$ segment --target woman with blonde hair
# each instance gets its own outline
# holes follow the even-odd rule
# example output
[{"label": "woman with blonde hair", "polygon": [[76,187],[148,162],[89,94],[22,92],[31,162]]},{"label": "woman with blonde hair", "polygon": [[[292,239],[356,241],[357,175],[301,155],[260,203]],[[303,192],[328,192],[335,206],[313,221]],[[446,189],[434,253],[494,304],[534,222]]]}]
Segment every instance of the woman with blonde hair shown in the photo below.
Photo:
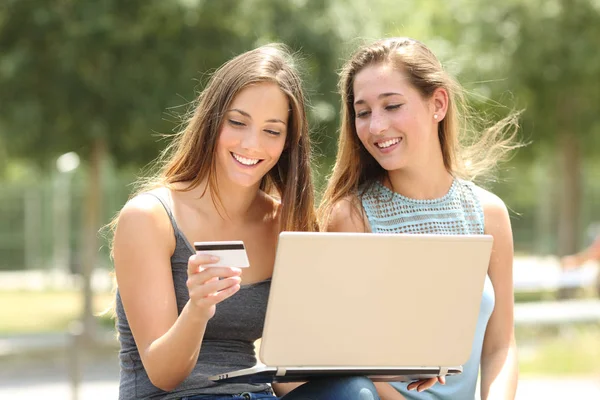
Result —
[{"label": "woman with blonde hair", "polygon": [[[513,324],[513,289],[512,278],[513,244],[508,212],[503,202],[496,196],[472,183],[472,179],[480,176],[517,145],[513,141],[517,126],[515,114],[510,116],[476,136],[468,134],[474,132],[460,86],[444,70],[435,56],[424,44],[410,38],[389,38],[364,46],[354,53],[343,67],[339,86],[342,98],[342,120],[336,162],[319,211],[322,227],[329,231],[339,231],[430,234],[491,234],[494,241],[472,352],[462,374],[439,379],[439,385],[430,380],[408,383],[376,383],[381,399],[473,399],[481,365],[481,398],[513,399],[517,382],[517,363]],[[438,312],[453,312],[442,307],[438,310],[422,310],[430,313],[433,319]],[[389,318],[402,318],[400,313]]]},{"label": "woman with blonde hair", "polygon": [[[304,95],[291,55],[283,46],[267,45],[242,54],[227,62],[213,74],[186,125],[163,154],[158,175],[146,180],[123,208],[113,223],[114,232],[113,253],[118,290],[116,297],[117,326],[120,343],[120,399],[275,399],[271,386],[264,384],[214,383],[208,376],[254,366],[256,362],[254,343],[262,333],[278,235],[281,230],[312,231],[317,229],[310,169],[310,147]],[[280,386],[275,390],[286,399],[377,399],[376,389],[367,378],[344,378],[305,384],[285,395],[290,387]],[[198,241],[243,240],[252,267],[246,269],[212,266],[219,259],[197,253],[191,244]]]}]

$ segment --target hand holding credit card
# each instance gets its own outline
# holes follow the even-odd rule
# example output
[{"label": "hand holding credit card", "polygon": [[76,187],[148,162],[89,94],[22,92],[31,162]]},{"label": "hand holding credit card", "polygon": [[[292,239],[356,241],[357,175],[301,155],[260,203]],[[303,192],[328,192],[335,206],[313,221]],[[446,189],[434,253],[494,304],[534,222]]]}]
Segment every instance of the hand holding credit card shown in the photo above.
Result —
[{"label": "hand holding credit card", "polygon": [[218,262],[213,264],[204,265],[203,268],[212,267],[226,267],[245,268],[250,266],[245,247],[243,241],[216,241],[214,242],[194,242],[194,247],[199,254],[205,254],[219,257],[220,258]]}]

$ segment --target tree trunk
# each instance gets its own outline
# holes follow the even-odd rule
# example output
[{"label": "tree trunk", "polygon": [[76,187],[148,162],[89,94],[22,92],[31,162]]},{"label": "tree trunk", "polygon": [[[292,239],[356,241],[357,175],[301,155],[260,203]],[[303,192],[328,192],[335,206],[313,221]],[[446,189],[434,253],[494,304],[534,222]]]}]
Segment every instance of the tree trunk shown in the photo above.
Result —
[{"label": "tree trunk", "polygon": [[581,162],[580,147],[577,136],[573,133],[569,132],[561,132],[559,138],[559,144],[560,148],[559,161],[561,165],[562,175],[562,189],[560,193],[558,244],[558,254],[562,256],[575,253],[579,250],[579,227],[581,196]]},{"label": "tree trunk", "polygon": [[88,187],[84,212],[84,245],[83,252],[84,258],[82,263],[83,299],[84,305],[82,319],[84,340],[89,343],[93,343],[96,326],[96,322],[93,313],[93,298],[92,275],[97,263],[98,252],[99,248],[98,235],[98,231],[100,227],[100,213],[102,205],[102,192],[101,188],[102,180],[101,178],[103,161],[105,157],[106,149],[104,141],[100,136],[93,141],[90,161]]}]

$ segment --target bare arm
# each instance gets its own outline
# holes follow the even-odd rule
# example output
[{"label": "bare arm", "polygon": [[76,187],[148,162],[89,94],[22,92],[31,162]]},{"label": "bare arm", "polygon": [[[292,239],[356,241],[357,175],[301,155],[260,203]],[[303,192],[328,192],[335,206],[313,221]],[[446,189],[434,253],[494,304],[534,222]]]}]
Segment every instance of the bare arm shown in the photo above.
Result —
[{"label": "bare arm", "polygon": [[485,231],[495,237],[489,269],[489,275],[495,291],[495,307],[488,323],[484,340],[481,359],[481,396],[482,400],[503,399],[514,399],[516,393],[518,370],[514,329],[513,259],[513,240],[509,216],[505,205],[498,197],[482,190],[481,196],[485,217]]},{"label": "bare arm", "polygon": [[[239,287],[239,273],[232,270],[227,272],[223,269],[211,268],[199,274],[200,265],[210,263],[208,257],[192,256],[188,265],[190,299],[178,317],[178,313],[170,263],[170,258],[174,250],[175,242],[171,224],[161,205],[150,196],[140,196],[131,200],[122,210],[115,235],[114,254],[116,277],[123,305],[145,369],[152,383],[160,389],[168,391],[178,386],[190,373],[196,364],[207,322],[214,312],[214,303],[232,295]],[[229,278],[216,282],[210,274],[219,274]],[[223,291],[214,296],[219,289]]]},{"label": "bare arm", "polygon": [[292,383],[273,383],[272,386],[274,391],[277,396],[277,397],[281,397],[287,394],[298,387],[304,384],[306,382],[294,382]]}]

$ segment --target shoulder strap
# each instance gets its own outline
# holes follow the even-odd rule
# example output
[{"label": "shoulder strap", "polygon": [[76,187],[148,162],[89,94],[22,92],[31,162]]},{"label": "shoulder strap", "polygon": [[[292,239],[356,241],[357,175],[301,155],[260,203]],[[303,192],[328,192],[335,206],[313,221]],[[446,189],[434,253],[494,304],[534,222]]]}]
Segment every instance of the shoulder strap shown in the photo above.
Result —
[{"label": "shoulder strap", "polygon": [[161,203],[165,210],[171,222],[176,237],[178,235],[179,229],[173,214],[170,203],[169,201],[163,198],[163,196],[153,192],[146,192],[142,194],[145,194],[150,195],[154,197]]}]

